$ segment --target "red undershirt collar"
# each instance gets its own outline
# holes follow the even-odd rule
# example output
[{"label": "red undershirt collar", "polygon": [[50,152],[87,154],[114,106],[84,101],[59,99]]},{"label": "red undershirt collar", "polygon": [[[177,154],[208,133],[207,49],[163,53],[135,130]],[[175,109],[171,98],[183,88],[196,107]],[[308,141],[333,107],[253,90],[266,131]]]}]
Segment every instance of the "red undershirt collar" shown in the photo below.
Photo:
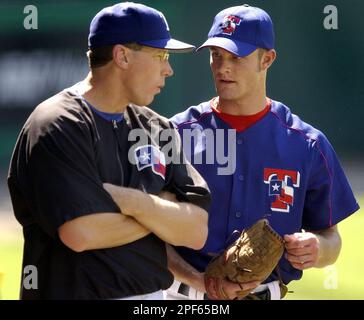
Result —
[{"label": "red undershirt collar", "polygon": [[222,112],[216,108],[217,98],[213,98],[210,103],[211,108],[216,115],[234,129],[238,132],[243,131],[250,127],[264,117],[270,110],[272,102],[270,98],[266,98],[266,102],[267,102],[266,106],[263,110],[256,114],[247,116],[241,115],[235,115],[227,114]]}]

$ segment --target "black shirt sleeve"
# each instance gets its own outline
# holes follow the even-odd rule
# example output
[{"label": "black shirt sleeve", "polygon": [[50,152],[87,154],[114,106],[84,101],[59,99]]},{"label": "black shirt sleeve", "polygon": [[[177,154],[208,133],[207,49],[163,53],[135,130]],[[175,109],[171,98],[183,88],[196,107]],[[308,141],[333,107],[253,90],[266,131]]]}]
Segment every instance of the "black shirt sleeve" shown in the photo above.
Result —
[{"label": "black shirt sleeve", "polygon": [[201,207],[208,212],[211,200],[210,192],[206,182],[186,158],[184,153],[180,137],[177,131],[171,123],[171,129],[174,129],[174,138],[176,142],[177,157],[174,159],[178,159],[172,168],[172,177],[170,187],[170,191],[176,195],[179,201],[183,201],[190,202]]},{"label": "black shirt sleeve", "polygon": [[157,194],[163,189],[175,194],[178,200],[182,202],[190,202],[201,207],[207,211],[210,204],[210,192],[206,183],[195,168],[188,161],[184,154],[180,136],[178,132],[174,127],[172,122],[156,113],[152,110],[146,107],[131,106],[127,108],[126,117],[131,129],[141,129],[145,136],[142,143],[138,142],[131,148],[141,145],[150,144],[161,150],[165,157],[167,166],[166,171],[166,182],[150,170],[134,171],[133,177],[135,181],[132,186],[149,193]]},{"label": "black shirt sleeve", "polygon": [[95,160],[93,141],[92,122],[84,117],[80,112],[73,110],[63,110],[59,115],[48,118],[43,115],[46,111],[50,112],[49,108],[45,110],[39,110],[31,116],[19,138],[14,154],[11,167],[14,171],[10,171],[9,181],[16,184],[26,203],[33,220],[48,234],[54,238],[57,234],[57,229],[67,221],[88,214],[103,212],[119,212],[118,208],[109,195],[102,187],[102,182],[99,176]]}]

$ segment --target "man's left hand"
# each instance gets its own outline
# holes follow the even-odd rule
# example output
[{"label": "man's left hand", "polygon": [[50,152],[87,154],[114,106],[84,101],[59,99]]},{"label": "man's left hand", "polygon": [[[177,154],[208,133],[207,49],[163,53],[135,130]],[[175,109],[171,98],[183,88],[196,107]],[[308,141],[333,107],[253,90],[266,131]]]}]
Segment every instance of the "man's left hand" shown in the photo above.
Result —
[{"label": "man's left hand", "polygon": [[318,260],[320,255],[320,244],[319,237],[313,233],[307,232],[303,232],[284,236],[286,253],[285,254],[286,259],[290,262],[293,267],[299,270],[302,270],[314,267]]}]

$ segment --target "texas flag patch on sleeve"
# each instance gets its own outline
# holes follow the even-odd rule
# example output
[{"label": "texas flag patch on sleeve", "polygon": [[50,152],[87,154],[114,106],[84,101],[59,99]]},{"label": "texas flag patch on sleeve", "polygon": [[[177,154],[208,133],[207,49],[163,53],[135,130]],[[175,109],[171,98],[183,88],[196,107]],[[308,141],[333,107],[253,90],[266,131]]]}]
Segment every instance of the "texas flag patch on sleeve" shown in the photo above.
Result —
[{"label": "texas flag patch on sleeve", "polygon": [[146,168],[151,167],[152,171],[156,174],[160,176],[165,180],[166,170],[166,164],[165,157],[164,153],[160,151],[157,147],[150,145],[145,145],[135,149],[135,158],[138,171],[142,171]]}]

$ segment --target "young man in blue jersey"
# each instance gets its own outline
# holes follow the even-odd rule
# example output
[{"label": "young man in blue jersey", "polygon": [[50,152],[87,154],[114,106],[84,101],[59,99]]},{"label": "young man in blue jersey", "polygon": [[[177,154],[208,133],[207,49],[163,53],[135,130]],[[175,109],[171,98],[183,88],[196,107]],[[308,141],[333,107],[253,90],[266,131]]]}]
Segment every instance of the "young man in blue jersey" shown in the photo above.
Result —
[{"label": "young man in blue jersey", "polygon": [[[169,265],[177,280],[168,291],[168,299],[204,299],[206,290],[204,283],[204,270],[213,256],[223,251],[232,241],[234,230],[242,230],[264,217],[268,219],[271,225],[285,240],[285,252],[277,269],[263,284],[247,283],[239,285],[225,281],[222,289],[231,300],[236,298],[236,291],[250,289],[258,299],[282,299],[281,289],[282,285],[301,278],[303,270],[314,267],[323,267],[334,263],[340,254],[341,240],[337,227],[338,223],[359,209],[345,175],[334,151],[324,134],[303,121],[291,112],[286,105],[266,97],[266,81],[267,71],[276,58],[273,24],[268,14],[259,8],[243,5],[225,9],[216,15],[207,40],[198,50],[205,48],[210,49],[210,63],[218,96],[174,116],[172,120],[182,136],[186,154],[190,154],[191,162],[208,183],[213,200],[209,213],[209,234],[205,246],[197,251],[182,247],[169,248]],[[228,147],[235,150],[228,174],[222,174],[219,153],[226,151]],[[187,134],[190,130],[199,131],[193,142],[185,140]],[[222,131],[225,138],[222,146],[217,137]],[[231,130],[235,131],[235,140],[230,137]],[[211,130],[217,133],[211,142]],[[216,153],[211,157],[211,145]]]}]

